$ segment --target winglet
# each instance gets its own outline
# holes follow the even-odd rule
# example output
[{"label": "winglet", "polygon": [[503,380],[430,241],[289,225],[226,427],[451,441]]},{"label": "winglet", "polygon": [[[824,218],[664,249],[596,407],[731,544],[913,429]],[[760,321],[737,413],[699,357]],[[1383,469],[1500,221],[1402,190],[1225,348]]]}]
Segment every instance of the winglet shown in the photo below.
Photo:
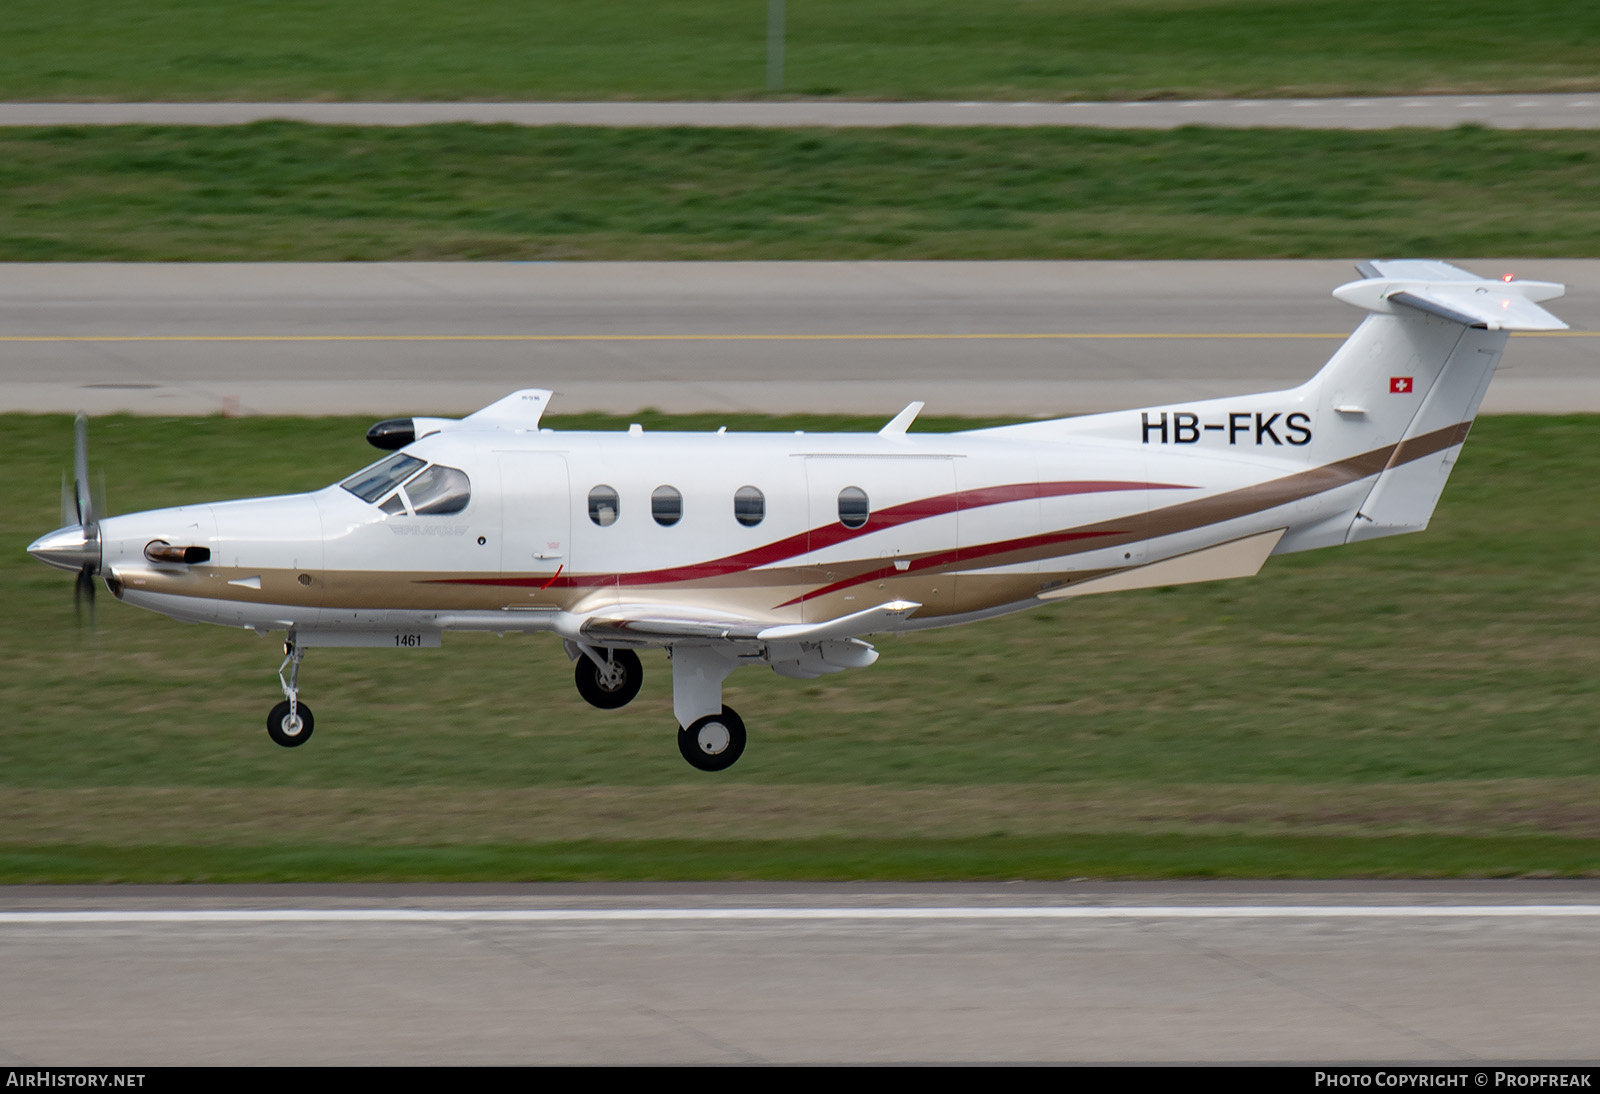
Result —
[{"label": "winglet", "polygon": [[914,401],[907,406],[883,427],[879,431],[879,436],[897,436],[904,435],[925,404],[921,401]]}]

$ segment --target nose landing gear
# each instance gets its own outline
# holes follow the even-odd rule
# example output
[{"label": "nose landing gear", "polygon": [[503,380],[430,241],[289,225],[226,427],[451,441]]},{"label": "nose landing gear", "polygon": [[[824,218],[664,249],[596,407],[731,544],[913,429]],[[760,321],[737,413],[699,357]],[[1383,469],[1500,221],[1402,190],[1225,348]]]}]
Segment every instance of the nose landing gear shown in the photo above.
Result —
[{"label": "nose landing gear", "polygon": [[[314,719],[311,709],[298,701],[297,676],[305,651],[291,640],[285,643],[285,658],[278,671],[279,679],[286,699],[275,705],[267,717],[267,731],[273,742],[284,747],[296,747],[304,743],[313,733]],[[288,681],[284,680],[283,671],[286,666],[289,670]]]}]

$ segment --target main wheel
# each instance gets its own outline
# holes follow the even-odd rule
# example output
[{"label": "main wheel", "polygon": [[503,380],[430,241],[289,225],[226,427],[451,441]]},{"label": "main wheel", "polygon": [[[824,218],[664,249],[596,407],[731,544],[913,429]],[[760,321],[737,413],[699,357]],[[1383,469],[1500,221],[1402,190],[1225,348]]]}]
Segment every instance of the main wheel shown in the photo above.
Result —
[{"label": "main wheel", "polygon": [[746,742],[745,724],[731,708],[724,706],[720,714],[703,717],[678,733],[678,742],[681,754],[688,763],[702,771],[721,771],[735,763],[743,753]]},{"label": "main wheel", "polygon": [[642,667],[639,657],[632,650],[618,649],[611,651],[610,670],[609,674],[586,655],[579,656],[575,665],[575,681],[580,695],[591,705],[601,709],[617,709],[632,701],[640,691],[642,684]]},{"label": "main wheel", "polygon": [[313,734],[314,718],[311,709],[303,702],[297,703],[293,718],[290,712],[290,703],[286,700],[274,705],[267,719],[267,731],[274,743],[284,747],[296,747],[304,743]]}]

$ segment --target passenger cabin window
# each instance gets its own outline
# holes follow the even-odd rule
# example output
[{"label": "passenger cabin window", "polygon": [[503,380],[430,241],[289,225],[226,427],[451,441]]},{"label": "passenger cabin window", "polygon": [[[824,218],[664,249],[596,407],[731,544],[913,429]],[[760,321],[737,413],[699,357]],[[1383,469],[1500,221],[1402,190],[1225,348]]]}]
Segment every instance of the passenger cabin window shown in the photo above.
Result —
[{"label": "passenger cabin window", "polygon": [[614,523],[619,515],[619,503],[617,491],[608,485],[597,485],[588,493],[588,510],[591,521],[598,526],[607,527]]},{"label": "passenger cabin window", "polygon": [[672,526],[679,522],[682,516],[683,507],[681,494],[675,487],[664,485],[653,491],[651,499],[652,515],[655,521],[662,526]]},{"label": "passenger cabin window", "polygon": [[763,492],[756,487],[747,485],[738,489],[734,496],[734,516],[741,525],[752,527],[761,523],[765,514],[765,501]]},{"label": "passenger cabin window", "polygon": [[867,523],[870,511],[868,498],[865,492],[857,487],[852,486],[842,489],[838,497],[838,510],[840,522],[847,528],[856,529],[863,527]]},{"label": "passenger cabin window", "polygon": [[403,489],[416,515],[447,515],[462,512],[470,500],[470,483],[465,473],[458,469],[433,464],[405,483]]},{"label": "passenger cabin window", "polygon": [[340,483],[343,488],[365,501],[374,504],[394,487],[424,465],[424,461],[405,454],[395,454],[359,472]]}]

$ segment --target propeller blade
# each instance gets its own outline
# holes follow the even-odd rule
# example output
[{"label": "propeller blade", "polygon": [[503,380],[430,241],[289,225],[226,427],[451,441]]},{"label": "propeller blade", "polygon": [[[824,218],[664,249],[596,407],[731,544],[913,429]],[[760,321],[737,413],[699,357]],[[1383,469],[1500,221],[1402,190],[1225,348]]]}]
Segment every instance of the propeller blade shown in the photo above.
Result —
[{"label": "propeller blade", "polygon": [[95,519],[90,491],[87,450],[87,415],[80,411],[75,418],[74,457],[74,486],[77,509],[77,523],[89,533],[94,527]]},{"label": "propeller blade", "polygon": [[61,481],[61,497],[60,501],[61,509],[60,527],[67,527],[77,523],[78,519],[76,503],[74,493],[65,471],[63,471]]},{"label": "propeller blade", "polygon": [[98,539],[98,516],[107,512],[105,473],[102,467],[96,471],[91,496],[92,509],[96,523],[95,534]]},{"label": "propeller blade", "polygon": [[96,623],[95,595],[96,597],[95,583],[89,567],[85,567],[78,572],[74,587],[74,602],[75,612],[79,626],[83,626],[85,614],[87,614],[88,626],[93,629]]}]

